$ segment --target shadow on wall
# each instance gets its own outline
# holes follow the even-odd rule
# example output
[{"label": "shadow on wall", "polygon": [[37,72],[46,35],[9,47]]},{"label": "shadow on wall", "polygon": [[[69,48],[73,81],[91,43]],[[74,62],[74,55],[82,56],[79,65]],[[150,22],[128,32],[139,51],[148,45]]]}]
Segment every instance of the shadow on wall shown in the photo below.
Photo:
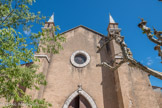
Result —
[{"label": "shadow on wall", "polygon": [[[103,96],[104,108],[119,108],[118,103],[117,93],[116,90],[115,85],[115,81],[114,72],[113,72],[106,67],[102,66],[104,67],[101,67],[102,71],[102,83],[101,83],[103,91]],[[111,63],[112,59],[111,56],[111,54],[109,46],[104,46],[106,47],[103,47],[101,51],[100,50],[99,54],[100,52],[101,62],[106,62]],[[104,43],[105,39],[101,39],[99,43],[100,43],[100,46]]]}]

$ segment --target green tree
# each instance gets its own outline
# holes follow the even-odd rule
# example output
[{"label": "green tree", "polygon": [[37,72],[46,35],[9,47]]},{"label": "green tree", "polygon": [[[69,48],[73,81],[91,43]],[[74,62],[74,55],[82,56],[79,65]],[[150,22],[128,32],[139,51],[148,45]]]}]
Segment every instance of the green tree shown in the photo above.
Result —
[{"label": "green tree", "polygon": [[[23,27],[24,30],[30,30],[33,24],[37,23],[39,24],[43,24],[42,21],[44,21],[45,17],[40,15],[42,14],[39,12],[36,14],[31,12],[29,7],[36,1],[34,0],[1,0],[0,3],[0,98],[5,98],[5,99],[8,104],[3,107],[5,108],[9,108],[13,107],[20,108],[22,104],[32,108],[47,108],[51,106],[52,105],[44,100],[46,99],[38,100],[40,99],[35,99],[33,100],[30,95],[26,94],[25,91],[27,89],[39,89],[38,85],[46,85],[45,76],[41,73],[37,74],[35,70],[39,67],[34,64],[32,64],[28,66],[22,66],[21,64],[22,62],[27,63],[38,61],[35,57],[34,59],[33,49],[29,49],[27,45],[32,45],[39,51],[38,47],[38,43],[41,42],[43,51],[46,52],[58,53],[61,48],[62,50],[61,43],[62,42],[66,40],[58,34],[51,37],[48,32],[50,31],[48,31],[38,32],[38,34],[34,33],[31,33],[31,36],[26,37],[21,34],[23,33],[20,33],[18,28]],[[30,44],[25,41],[30,38],[32,40]],[[47,44],[54,40],[54,44]],[[39,38],[42,36],[43,40]],[[51,31],[49,32],[53,32],[55,31]]]}]

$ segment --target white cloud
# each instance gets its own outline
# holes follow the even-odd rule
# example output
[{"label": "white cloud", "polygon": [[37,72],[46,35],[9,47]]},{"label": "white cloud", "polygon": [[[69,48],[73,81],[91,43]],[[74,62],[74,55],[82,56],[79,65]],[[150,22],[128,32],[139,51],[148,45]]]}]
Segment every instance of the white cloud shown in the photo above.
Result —
[{"label": "white cloud", "polygon": [[28,37],[30,35],[31,31],[31,29],[27,29],[29,30],[24,30],[24,32]]},{"label": "white cloud", "polygon": [[155,58],[160,60],[162,58],[158,56]]},{"label": "white cloud", "polygon": [[147,57],[147,65],[150,66],[153,64],[153,61],[151,57]]},{"label": "white cloud", "polygon": [[142,63],[143,65],[144,61],[142,59],[140,63]]}]

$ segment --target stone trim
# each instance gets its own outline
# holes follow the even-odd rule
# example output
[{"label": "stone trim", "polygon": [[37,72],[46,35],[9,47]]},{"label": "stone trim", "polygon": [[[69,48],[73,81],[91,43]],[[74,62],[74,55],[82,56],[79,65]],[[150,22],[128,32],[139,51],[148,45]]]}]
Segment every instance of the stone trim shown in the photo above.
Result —
[{"label": "stone trim", "polygon": [[[71,59],[72,66],[73,64],[75,67],[79,67],[80,68],[85,66],[90,62],[90,58],[89,54],[84,51],[80,50],[76,51],[72,54]],[[74,61],[74,59],[77,54],[83,54],[86,58],[86,62],[82,64],[79,64]]]},{"label": "stone trim", "polygon": [[50,60],[47,55],[36,55],[35,53],[34,57],[43,58],[47,58],[45,59],[49,62],[47,63],[50,63]]},{"label": "stone trim", "polygon": [[91,97],[92,96],[90,96],[83,90],[82,90],[81,86],[80,88],[77,89],[79,90],[77,90],[70,96],[68,98],[65,102],[64,106],[62,107],[64,108],[68,108],[68,107],[70,103],[76,96],[81,95],[85,97],[90,104],[92,108],[97,108],[97,107],[95,103]]}]

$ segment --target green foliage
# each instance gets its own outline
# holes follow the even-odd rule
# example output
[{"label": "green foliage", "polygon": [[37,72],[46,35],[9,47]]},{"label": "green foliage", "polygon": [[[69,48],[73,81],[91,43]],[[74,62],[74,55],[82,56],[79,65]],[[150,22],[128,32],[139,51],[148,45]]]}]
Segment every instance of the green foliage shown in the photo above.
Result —
[{"label": "green foliage", "polygon": [[[58,27],[49,29],[45,29],[41,32],[35,33],[31,33],[31,36],[23,38],[25,37],[19,32],[18,31],[18,27],[21,26],[23,27],[23,30],[30,30],[30,29],[34,23],[43,24],[41,21],[45,19],[44,15],[43,17],[39,11],[37,14],[30,12],[29,6],[33,4],[36,0],[1,0],[0,3],[0,58],[0,98],[5,98],[7,102],[11,104],[9,104],[4,106],[4,108],[10,108],[14,106],[18,108],[24,105],[29,107],[32,108],[47,108],[51,106],[52,105],[44,100],[46,99],[32,99],[31,96],[27,95],[25,92],[26,89],[39,89],[39,85],[46,85],[45,76],[41,73],[36,73],[38,66],[29,62],[33,61],[33,62],[37,61],[33,54],[33,49],[28,49],[28,45],[30,45],[25,41],[30,38],[33,41],[29,44],[34,46],[36,47],[39,53],[40,50],[49,53],[58,53],[61,48],[62,50],[61,42],[65,42],[65,38],[64,38],[58,34],[56,29],[60,29]],[[30,65],[21,65],[22,62],[26,63],[30,63]],[[38,45],[39,41],[41,43],[39,47],[41,49],[38,49]],[[56,35],[54,35],[54,31]],[[14,102],[13,104],[10,103]]]},{"label": "green foliage", "polygon": [[[41,44],[40,46],[39,44],[38,52],[42,49],[43,51],[49,53],[51,52],[55,54],[59,53],[59,50],[63,49],[62,44],[61,46],[61,42],[65,42],[65,38],[60,35],[57,30],[58,29],[60,29],[57,25],[54,30],[54,28],[48,29],[43,29],[43,33],[42,31],[41,36],[42,36],[40,40]],[[55,34],[58,34],[56,35],[50,33],[54,33],[55,31]]]}]

